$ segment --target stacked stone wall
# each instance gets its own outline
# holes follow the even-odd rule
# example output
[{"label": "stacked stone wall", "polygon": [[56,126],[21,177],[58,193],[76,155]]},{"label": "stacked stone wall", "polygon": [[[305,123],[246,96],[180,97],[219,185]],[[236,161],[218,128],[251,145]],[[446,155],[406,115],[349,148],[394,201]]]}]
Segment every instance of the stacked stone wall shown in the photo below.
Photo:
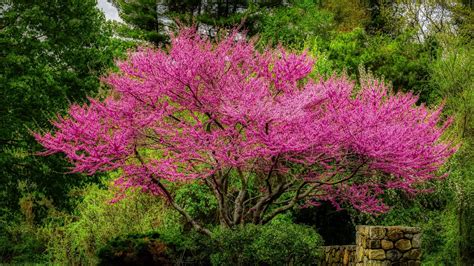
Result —
[{"label": "stacked stone wall", "polygon": [[341,265],[348,266],[354,266],[355,264],[354,260],[355,258],[356,245],[342,245],[338,246],[323,246],[323,256],[320,265],[323,266]]},{"label": "stacked stone wall", "polygon": [[379,266],[391,265],[410,266],[421,265],[421,230],[415,227],[393,226],[369,226],[361,225],[356,227],[356,245],[332,246],[327,246],[323,247],[323,256],[320,265],[325,266],[339,265],[356,266],[368,265]]}]

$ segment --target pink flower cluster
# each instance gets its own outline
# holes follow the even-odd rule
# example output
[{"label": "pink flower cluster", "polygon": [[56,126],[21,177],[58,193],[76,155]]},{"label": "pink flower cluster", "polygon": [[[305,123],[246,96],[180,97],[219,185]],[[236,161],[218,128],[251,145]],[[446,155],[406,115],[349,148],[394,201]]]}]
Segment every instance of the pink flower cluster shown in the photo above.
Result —
[{"label": "pink flower cluster", "polygon": [[239,169],[246,173],[260,173],[268,171],[277,157],[279,164],[272,170],[275,175],[287,176],[323,185],[309,197],[318,200],[330,200],[337,204],[346,202],[363,211],[379,212],[387,209],[377,198],[387,189],[400,189],[415,193],[418,184],[438,177],[438,170],[455,151],[456,147],[449,141],[443,139],[443,133],[449,124],[440,122],[441,108],[432,110],[423,105],[416,106],[417,97],[411,94],[391,93],[384,84],[372,79],[359,86],[343,77],[333,77],[326,80],[312,80],[309,76],[314,62],[310,56],[293,54],[282,49],[259,52],[250,41],[236,39],[234,33],[217,42],[202,38],[191,29],[187,29],[174,36],[169,47],[159,50],[144,48],[130,55],[129,59],[119,63],[120,73],[112,74],[103,79],[111,88],[110,95],[103,101],[91,99],[89,104],[83,106],[73,105],[67,116],[58,118],[55,133],[35,134],[37,139],[46,149],[46,154],[63,152],[74,165],[73,171],[92,174],[98,171],[120,170],[123,176],[116,182],[124,187],[138,187],[155,194],[162,193],[155,180],[181,181],[207,178],[213,174],[231,169]]}]

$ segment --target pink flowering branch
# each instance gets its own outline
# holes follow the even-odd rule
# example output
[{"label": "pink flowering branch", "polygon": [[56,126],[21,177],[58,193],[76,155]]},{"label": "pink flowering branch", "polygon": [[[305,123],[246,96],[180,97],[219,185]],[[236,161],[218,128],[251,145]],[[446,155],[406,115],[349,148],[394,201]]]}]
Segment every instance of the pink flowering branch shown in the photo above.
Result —
[{"label": "pink flowering branch", "polygon": [[64,153],[74,166],[73,171],[91,174],[104,171],[121,170],[122,175],[115,184],[123,189],[137,187],[148,193],[162,196],[198,230],[207,234],[211,234],[174,201],[173,191],[165,186],[170,183],[202,180],[213,192],[218,202],[219,222],[229,227],[244,223],[266,223],[279,214],[301,204],[328,200],[336,206],[347,203],[364,212],[376,213],[388,210],[379,197],[388,189],[397,189],[416,194],[420,184],[440,177],[439,170],[456,150],[456,146],[442,135],[450,123],[441,121],[441,108],[431,109],[423,105],[416,105],[417,97],[411,94],[392,94],[384,84],[374,80],[365,81],[356,93],[354,83],[343,77],[333,77],[326,80],[310,80],[309,75],[315,61],[305,54],[297,55],[281,49],[259,52],[251,42],[235,38],[235,33],[215,43],[196,34],[193,29],[185,29],[171,39],[171,45],[162,50],[142,49],[134,53],[125,61],[119,63],[120,73],[111,74],[102,80],[112,88],[106,100],[90,99],[90,104],[82,106],[72,105],[67,116],[57,118],[54,133],[35,134],[36,139],[46,148],[45,154]]}]

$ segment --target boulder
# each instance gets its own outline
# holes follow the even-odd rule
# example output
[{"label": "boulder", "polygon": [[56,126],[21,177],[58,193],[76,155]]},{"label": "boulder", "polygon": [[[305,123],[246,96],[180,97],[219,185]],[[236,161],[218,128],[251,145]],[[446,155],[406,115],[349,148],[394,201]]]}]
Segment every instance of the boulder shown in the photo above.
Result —
[{"label": "boulder", "polygon": [[387,250],[392,249],[394,245],[392,241],[386,240],[381,240],[381,245],[382,249]]},{"label": "boulder", "polygon": [[400,229],[396,228],[390,228],[387,233],[388,240],[389,239],[393,241],[396,241],[402,238],[403,238],[404,234],[403,233]]},{"label": "boulder", "polygon": [[372,260],[384,260],[386,258],[385,251],[382,249],[370,249],[372,250],[368,250],[367,253],[368,258]]},{"label": "boulder", "polygon": [[381,245],[380,240],[368,240],[367,243],[367,248],[372,249],[377,249],[381,248]]},{"label": "boulder", "polygon": [[402,254],[402,253],[395,249],[391,249],[393,250],[388,250],[386,253],[386,258],[392,261],[397,261],[401,258]]},{"label": "boulder", "polygon": [[421,250],[419,249],[412,249],[403,254],[403,257],[410,260],[419,260],[421,257]]},{"label": "boulder", "polygon": [[382,239],[384,238],[386,233],[386,229],[382,227],[378,227],[374,226],[370,228],[370,232],[369,235],[371,239]]},{"label": "boulder", "polygon": [[396,242],[395,241],[395,246],[398,250],[402,251],[406,251],[412,248],[411,241],[407,239],[401,239]]}]

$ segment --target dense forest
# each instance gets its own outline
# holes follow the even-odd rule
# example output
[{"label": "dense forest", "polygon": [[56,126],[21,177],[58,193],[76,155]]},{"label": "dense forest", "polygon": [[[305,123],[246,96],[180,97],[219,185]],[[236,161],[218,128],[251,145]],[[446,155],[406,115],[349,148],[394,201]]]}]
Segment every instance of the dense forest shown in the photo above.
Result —
[{"label": "dense forest", "polygon": [[[1,0],[0,13],[0,264],[112,265],[171,265],[178,264],[217,265],[312,265],[319,259],[321,245],[353,244],[356,224],[418,226],[423,230],[422,263],[428,265],[474,265],[474,2],[466,0],[260,0],[109,0],[118,11],[121,22],[107,20],[95,0]],[[355,142],[348,143],[341,129],[347,121],[358,121],[352,129],[379,136],[384,142],[365,140],[367,145],[357,150]],[[368,131],[369,110],[390,103],[393,108],[373,120],[385,131]],[[149,180],[146,186],[135,179],[123,179],[126,175],[143,177],[144,170],[168,176]],[[315,165],[315,149],[308,153],[307,142],[322,148],[318,152],[336,157]],[[203,159],[206,152],[216,165],[226,164],[228,168],[217,169],[188,161]],[[113,144],[113,158],[99,164],[95,156]],[[387,158],[375,153],[376,145],[394,149]],[[134,130],[142,127],[156,135],[138,138]],[[266,96],[274,110],[255,109]],[[208,86],[220,88],[195,95],[193,90]],[[168,136],[169,144],[154,144],[156,136]],[[120,146],[124,138],[132,138],[134,148]],[[291,175],[306,177],[305,182],[287,181]],[[200,134],[207,136],[204,145],[191,138]],[[327,98],[299,106],[310,97],[321,97]],[[304,93],[311,85],[320,90],[319,94]],[[284,121],[298,109],[305,114]],[[235,91],[251,89],[247,97]],[[323,132],[327,135],[319,142],[313,140]],[[71,132],[79,123],[85,131]],[[350,88],[343,94],[332,87]],[[278,132],[278,136],[271,140],[269,132]],[[338,180],[331,183],[322,174]],[[261,91],[268,87],[272,97]],[[351,180],[339,177],[349,173]],[[229,79],[220,85],[222,76]],[[272,118],[261,122],[264,115]],[[173,77],[161,73],[173,72]]]}]

